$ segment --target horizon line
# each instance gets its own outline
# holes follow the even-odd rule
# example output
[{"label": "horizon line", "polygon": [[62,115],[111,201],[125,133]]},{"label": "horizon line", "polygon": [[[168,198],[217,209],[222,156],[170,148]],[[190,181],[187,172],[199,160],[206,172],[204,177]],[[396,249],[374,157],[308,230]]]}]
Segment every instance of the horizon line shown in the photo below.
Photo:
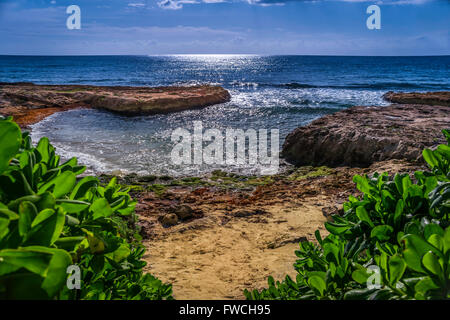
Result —
[{"label": "horizon line", "polygon": [[223,54],[219,53],[206,53],[184,54],[74,54],[7,54],[1,54],[0,52],[0,57],[10,56],[21,57],[114,57],[125,56],[144,57],[185,56],[262,56],[310,56],[333,57],[445,57],[450,56],[450,54],[444,54],[410,55],[357,55],[335,54],[254,54],[248,53],[246,54],[230,53]]}]

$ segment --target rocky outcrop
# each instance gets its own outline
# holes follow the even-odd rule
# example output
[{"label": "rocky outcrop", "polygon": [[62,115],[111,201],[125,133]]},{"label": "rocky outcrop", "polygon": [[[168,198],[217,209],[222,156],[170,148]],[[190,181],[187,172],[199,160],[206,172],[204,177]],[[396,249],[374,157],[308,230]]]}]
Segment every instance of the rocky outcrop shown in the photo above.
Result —
[{"label": "rocky outcrop", "polygon": [[287,161],[297,165],[318,165],[337,166],[342,165],[366,167],[375,162],[393,159],[417,160],[421,158],[422,151],[425,147],[432,148],[441,143],[445,140],[441,131],[450,127],[450,108],[446,106],[414,105],[392,105],[385,107],[353,107],[318,119],[306,126],[298,128],[286,137],[281,154]]},{"label": "rocky outcrop", "polygon": [[35,85],[31,83],[0,83],[0,114],[7,115],[13,115],[30,112],[51,108],[57,110],[78,107],[84,107],[109,110],[118,113],[129,115],[150,114],[167,113],[204,107],[229,101],[231,96],[228,91],[219,86],[211,86],[207,85],[184,87],[119,87],[68,85]]},{"label": "rocky outcrop", "polygon": [[450,106],[450,91],[436,92],[429,92],[425,93],[413,92],[408,93],[402,92],[396,92],[388,91],[383,97],[384,99],[393,103],[404,104],[420,104],[431,105]]}]

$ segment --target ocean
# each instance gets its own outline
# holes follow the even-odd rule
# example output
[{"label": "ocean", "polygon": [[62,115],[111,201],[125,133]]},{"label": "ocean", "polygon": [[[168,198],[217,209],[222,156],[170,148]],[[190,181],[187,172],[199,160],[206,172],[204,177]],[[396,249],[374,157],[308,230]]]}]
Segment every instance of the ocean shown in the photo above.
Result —
[{"label": "ocean", "polygon": [[46,135],[64,158],[75,156],[93,172],[110,172],[116,170],[141,174],[170,175],[197,175],[217,169],[223,169],[247,174],[258,172],[254,165],[244,164],[230,168],[217,165],[175,165],[171,162],[170,153],[174,145],[171,141],[171,133],[178,128],[192,129],[194,120],[202,121],[203,129],[218,129],[224,132],[227,128],[242,129],[279,129],[280,148],[287,134],[299,126],[304,125],[322,116],[353,106],[388,105],[381,96],[388,91],[437,91],[450,90],[450,56],[428,57],[355,57],[333,56],[265,56],[243,55],[174,55],[164,56],[0,56],[0,82],[32,82],[38,84],[72,84],[150,86],[209,84],[221,85],[229,91],[232,97],[230,102],[201,109],[162,115],[128,117],[97,110],[73,110],[55,114],[32,126],[32,136],[34,141]]}]

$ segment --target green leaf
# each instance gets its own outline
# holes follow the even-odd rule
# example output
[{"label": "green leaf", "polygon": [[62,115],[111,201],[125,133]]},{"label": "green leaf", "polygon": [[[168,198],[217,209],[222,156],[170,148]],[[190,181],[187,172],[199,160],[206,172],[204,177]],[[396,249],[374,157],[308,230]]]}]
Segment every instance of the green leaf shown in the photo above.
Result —
[{"label": "green leaf", "polygon": [[0,174],[6,170],[12,158],[16,155],[19,150],[21,144],[22,138],[21,130],[17,124],[13,122],[5,120],[0,120],[0,144],[1,148],[0,155]]},{"label": "green leaf", "polygon": [[367,299],[368,300],[389,300],[394,294],[391,289],[387,288],[383,288],[372,293]]},{"label": "green leaf", "polygon": [[[32,246],[16,249],[8,249],[0,251],[0,258],[4,261],[0,265],[0,276],[19,270],[23,268],[42,277],[41,288],[47,293],[50,298],[54,297],[63,287],[67,279],[66,269],[72,262],[70,255],[63,250],[49,248],[38,246]],[[28,290],[34,290],[33,286],[29,286]],[[15,281],[11,284],[15,285],[18,281]]]},{"label": "green leaf", "polygon": [[317,230],[315,232],[315,237],[318,242],[318,243],[322,245],[323,242],[321,237],[320,232],[321,231]]},{"label": "green leaf", "polygon": [[10,221],[9,219],[1,218],[0,216],[0,241],[8,234],[9,230],[9,225]]},{"label": "green leaf", "polygon": [[429,239],[430,236],[434,234],[440,235],[442,238],[444,235],[444,230],[438,225],[434,223],[430,223],[424,226],[424,237],[425,239]]},{"label": "green leaf", "polygon": [[323,250],[325,258],[328,262],[333,262],[338,265],[340,261],[339,247],[331,243],[325,243],[323,246]]},{"label": "green leaf", "polygon": [[403,196],[405,196],[407,194],[408,190],[412,185],[412,183],[410,177],[407,175],[402,178],[402,182]]},{"label": "green leaf", "polygon": [[450,248],[450,227],[447,227],[445,231],[444,238],[444,255],[445,253],[446,255]]},{"label": "green leaf", "polygon": [[436,189],[437,183],[438,185],[438,180],[436,176],[430,176],[432,177],[427,177],[425,180],[425,193],[423,194],[428,195],[435,187]]},{"label": "green leaf", "polygon": [[438,161],[434,155],[432,150],[428,149],[424,149],[422,153],[424,160],[429,164],[431,168],[437,167],[438,165]]},{"label": "green leaf", "polygon": [[401,199],[400,198],[397,202],[394,215],[393,221],[395,226],[398,227],[400,224],[402,220],[403,213],[405,205],[404,201]]},{"label": "green leaf", "polygon": [[393,201],[395,204],[395,199],[391,193],[387,190],[382,190],[381,192],[382,196],[382,200],[383,204],[386,208],[389,208],[390,205]]},{"label": "green leaf", "polygon": [[425,274],[425,271],[422,266],[421,262],[424,255],[429,251],[431,251],[441,256],[441,253],[433,246],[420,237],[414,234],[406,234],[402,239],[406,241],[406,248],[403,253],[403,256],[408,266],[409,267],[414,270]]},{"label": "green leaf", "polygon": [[67,214],[65,216],[65,221],[68,226],[75,226],[80,224],[80,221],[78,219]]},{"label": "green leaf", "polygon": [[131,252],[127,245],[121,244],[123,245],[120,245],[118,249],[117,249],[113,252],[106,255],[116,262],[119,263],[123,260],[127,258],[130,254]]},{"label": "green leaf", "polygon": [[19,233],[23,238],[31,228],[31,224],[34,219],[37,215],[37,210],[33,203],[27,201],[23,201],[25,202],[20,203],[19,208]]},{"label": "green leaf", "polygon": [[404,260],[399,256],[397,255],[393,255],[389,260],[389,281],[391,285],[395,285],[402,277],[406,269],[406,264]]},{"label": "green leaf", "polygon": [[442,156],[448,158],[446,159],[450,159],[450,146],[442,144],[437,147],[437,152],[439,152]]},{"label": "green leaf", "polygon": [[93,213],[93,218],[94,220],[102,217],[107,217],[112,216],[113,212],[108,202],[105,198],[101,198],[96,200],[95,200],[93,204],[90,207],[90,211],[94,212]]},{"label": "green leaf", "polygon": [[361,284],[366,284],[367,280],[368,279],[370,275],[367,273],[366,269],[359,269],[352,272],[352,279]]},{"label": "green leaf", "polygon": [[48,163],[50,158],[50,146],[49,139],[46,137],[44,137],[40,139],[36,148],[37,150],[41,156],[41,161],[45,163]]},{"label": "green leaf", "polygon": [[370,227],[374,227],[374,225],[372,221],[369,216],[369,215],[366,210],[363,206],[360,206],[356,208],[356,214],[358,218],[362,221],[366,222]]},{"label": "green leaf", "polygon": [[54,244],[59,248],[68,251],[72,251],[75,247],[78,244],[85,239],[87,238],[83,236],[74,236],[72,237],[63,237],[56,240]]},{"label": "green leaf", "polygon": [[16,199],[8,203],[8,208],[12,210],[17,210],[21,202],[22,203],[24,201],[28,201],[34,203],[35,203],[41,200],[41,196],[37,195],[27,195],[29,196],[24,196]]},{"label": "green leaf", "polygon": [[431,278],[429,277],[425,277],[425,278],[421,280],[418,282],[417,283],[414,288],[416,292],[417,292],[424,296],[425,295],[426,295],[428,291],[436,289],[439,289],[439,286],[435,284]]},{"label": "green leaf", "polygon": [[63,196],[72,191],[72,190],[76,183],[76,176],[73,172],[69,171],[65,171],[44,185],[40,188],[38,194],[42,194],[50,188],[54,187],[52,192],[55,198],[59,198]]},{"label": "green leaf", "polygon": [[39,213],[33,221],[31,225],[30,233],[26,242],[29,245],[35,245],[50,246],[59,238],[64,226],[65,220],[65,215],[59,208],[56,212],[51,209],[45,209]]},{"label": "green leaf", "polygon": [[391,226],[387,225],[379,225],[372,229],[371,233],[371,237],[380,241],[385,241],[389,240],[392,234],[393,230],[393,229]]},{"label": "green leaf", "polygon": [[130,205],[127,207],[126,208],[117,210],[117,212],[121,214],[123,216],[127,216],[133,213],[135,209],[135,203],[131,205]]},{"label": "green leaf", "polygon": [[415,221],[411,221],[407,223],[406,223],[404,227],[405,233],[406,234],[413,234],[417,235],[421,234],[420,228],[419,224]]},{"label": "green leaf", "polygon": [[107,186],[107,188],[113,187],[117,185],[117,177],[114,176],[110,181]]},{"label": "green leaf", "polygon": [[66,273],[68,266],[72,264],[72,260],[70,256],[66,251],[58,249],[50,249],[53,254],[48,267],[46,276],[41,286],[47,293],[51,297],[55,296],[62,288],[66,283],[67,277],[67,273]]},{"label": "green leaf", "polygon": [[0,218],[6,218],[10,220],[15,220],[19,219],[19,215],[16,213],[8,209],[0,208]]},{"label": "green leaf", "polygon": [[39,211],[41,211],[45,209],[52,209],[55,207],[56,201],[55,197],[49,192],[44,192],[44,193],[40,195],[40,199],[36,204],[37,207]]},{"label": "green leaf", "polygon": [[309,286],[318,291],[320,295],[321,296],[322,296],[326,289],[326,284],[324,280],[319,276],[311,276],[308,280],[308,282]]},{"label": "green leaf", "polygon": [[430,244],[439,250],[441,253],[444,252],[444,238],[438,234],[432,234],[427,240],[429,244]]},{"label": "green leaf", "polygon": [[378,290],[378,289],[373,288],[373,289],[366,288],[364,289],[355,289],[348,291],[344,294],[344,300],[365,300],[372,294]]},{"label": "green leaf", "polygon": [[332,222],[325,222],[325,228],[331,233],[337,235],[345,233],[345,232],[351,228],[351,226],[347,224],[340,224]]},{"label": "green leaf", "polygon": [[448,144],[450,144],[450,131],[446,129],[443,129],[442,132],[446,139]]},{"label": "green leaf", "polygon": [[96,187],[99,183],[97,178],[95,177],[83,177],[85,178],[81,179],[71,192],[70,199],[74,200],[83,198],[88,190],[93,187]]},{"label": "green leaf", "polygon": [[99,253],[103,253],[105,250],[105,245],[103,241],[95,236],[93,233],[84,229],[82,230],[87,234],[87,238],[89,245],[90,250],[92,254]]},{"label": "green leaf", "polygon": [[31,272],[35,273],[41,276],[45,276],[48,264],[51,258],[51,256],[47,254],[43,254],[26,248],[22,248],[18,249],[8,249],[0,250],[0,259],[3,261],[0,265],[0,276],[21,269],[19,268],[24,268]]},{"label": "green leaf", "polygon": [[442,270],[438,260],[435,255],[431,252],[428,252],[423,256],[422,261],[424,267],[435,275],[440,275],[442,274]]},{"label": "green leaf", "polygon": [[394,177],[394,182],[396,186],[397,190],[401,196],[402,194],[403,196],[403,187],[402,180],[403,176],[397,173]]},{"label": "green leaf", "polygon": [[353,181],[357,184],[357,188],[362,192],[376,199],[379,199],[376,188],[372,186],[369,182],[368,178],[365,176],[356,175],[353,177]]},{"label": "green leaf", "polygon": [[68,213],[77,213],[82,211],[90,206],[90,203],[87,202],[74,200],[58,199],[56,202]]}]

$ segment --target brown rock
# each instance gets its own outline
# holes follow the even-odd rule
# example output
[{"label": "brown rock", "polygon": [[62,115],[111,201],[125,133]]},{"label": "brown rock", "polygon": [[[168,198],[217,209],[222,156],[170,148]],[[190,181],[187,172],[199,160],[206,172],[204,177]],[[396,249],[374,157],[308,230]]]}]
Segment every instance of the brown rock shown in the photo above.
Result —
[{"label": "brown rock", "polygon": [[389,91],[382,97],[387,100],[394,103],[409,104],[420,104],[431,105],[450,106],[450,92],[446,91],[442,92],[430,92],[424,93],[414,92],[408,93],[400,92],[396,93],[396,92]]},{"label": "brown rock", "polygon": [[[132,87],[110,86],[58,85],[35,85],[31,83],[0,83],[0,114],[13,116],[30,110],[53,109],[50,114],[68,108],[83,107],[109,110],[114,112],[128,115],[151,114],[167,113],[199,108],[229,101],[231,97],[228,91],[219,86],[206,85],[185,87]],[[40,114],[48,116],[45,111],[38,114],[32,118],[40,119]],[[30,117],[29,121],[34,120]]]},{"label": "brown rock", "polygon": [[233,216],[236,217],[248,217],[258,215],[263,215],[268,214],[268,212],[264,210],[258,209],[254,209],[256,210],[240,210],[236,212],[233,213]]},{"label": "brown rock", "polygon": [[178,218],[176,214],[170,213],[162,216],[160,216],[159,220],[162,225],[166,227],[172,226],[177,224],[178,222]]},{"label": "brown rock", "polygon": [[187,205],[182,205],[175,209],[175,213],[178,217],[180,219],[184,220],[193,217],[193,211],[191,207]]},{"label": "brown rock", "polygon": [[446,106],[408,105],[392,105],[387,107],[353,107],[318,119],[306,126],[298,128],[288,135],[284,143],[281,154],[288,161],[296,165],[318,165],[337,166],[342,165],[366,167],[375,162],[393,159],[420,160],[424,148],[432,148],[446,141],[441,131],[450,127],[450,108]]}]

